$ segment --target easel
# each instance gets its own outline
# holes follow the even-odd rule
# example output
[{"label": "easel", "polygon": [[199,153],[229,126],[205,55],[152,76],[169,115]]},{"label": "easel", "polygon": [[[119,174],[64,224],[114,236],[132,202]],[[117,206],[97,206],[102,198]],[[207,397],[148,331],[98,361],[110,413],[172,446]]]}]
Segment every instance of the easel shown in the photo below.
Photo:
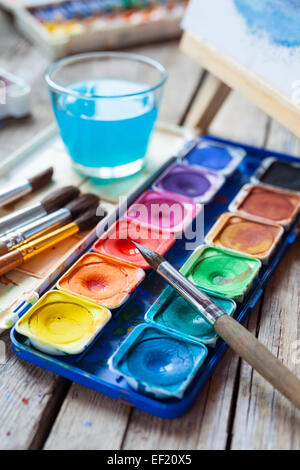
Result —
[{"label": "easel", "polygon": [[224,57],[212,47],[202,42],[200,37],[190,32],[186,31],[183,35],[180,45],[181,50],[201,64],[207,70],[212,74],[207,77],[185,119],[185,125],[195,128],[199,128],[202,132],[206,132],[211,122],[233,88],[245,96],[269,115],[278,121],[300,138],[300,106],[290,100],[284,95],[247,69],[228,57]]}]

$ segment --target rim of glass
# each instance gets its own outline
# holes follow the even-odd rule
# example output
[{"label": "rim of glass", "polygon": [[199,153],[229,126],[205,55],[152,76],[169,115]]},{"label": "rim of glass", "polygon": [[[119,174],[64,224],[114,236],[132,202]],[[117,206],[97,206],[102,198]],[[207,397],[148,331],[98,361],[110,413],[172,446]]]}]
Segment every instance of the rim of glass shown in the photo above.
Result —
[{"label": "rim of glass", "polygon": [[[103,99],[107,98],[111,99],[116,98],[123,98],[141,95],[154,91],[165,84],[167,77],[167,73],[165,69],[158,61],[139,54],[116,52],[92,52],[90,53],[86,53],[78,54],[65,58],[59,60],[50,65],[47,69],[44,75],[45,80],[50,88],[53,91],[88,99],[100,98]],[[153,86],[150,86],[142,91],[134,93],[115,95],[102,95],[83,93],[65,87],[58,84],[51,78],[51,74],[56,70],[74,62],[84,59],[95,58],[103,58],[108,57],[118,58],[122,60],[129,60],[142,63],[154,67],[160,72],[162,76],[159,82]]]}]

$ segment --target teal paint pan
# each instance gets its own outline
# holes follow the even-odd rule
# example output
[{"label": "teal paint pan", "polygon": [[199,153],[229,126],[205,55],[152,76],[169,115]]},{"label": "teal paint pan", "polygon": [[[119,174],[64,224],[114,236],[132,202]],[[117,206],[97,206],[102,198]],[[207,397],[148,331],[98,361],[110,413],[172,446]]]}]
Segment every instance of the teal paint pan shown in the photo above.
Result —
[{"label": "teal paint pan", "polygon": [[[218,336],[212,326],[201,314],[197,309],[182,297],[169,285],[162,293],[157,300],[148,311],[145,316],[145,321],[160,328],[165,331],[174,332],[180,335],[182,338],[191,339],[214,347],[216,343]],[[236,309],[236,303],[232,300],[219,295],[210,293],[203,289],[203,291],[210,297],[212,301],[219,305],[222,310],[231,317]]]}]

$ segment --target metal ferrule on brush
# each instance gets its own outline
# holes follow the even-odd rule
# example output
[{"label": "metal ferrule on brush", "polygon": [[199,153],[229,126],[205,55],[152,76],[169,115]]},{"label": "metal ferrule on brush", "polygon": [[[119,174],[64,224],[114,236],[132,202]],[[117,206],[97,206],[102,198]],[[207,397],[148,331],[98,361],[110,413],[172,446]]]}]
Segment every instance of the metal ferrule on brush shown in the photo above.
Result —
[{"label": "metal ferrule on brush", "polygon": [[18,187],[16,187],[0,192],[0,207],[1,207],[8,204],[13,201],[24,196],[32,191],[32,187],[29,181],[25,181],[22,185],[21,183]]},{"label": "metal ferrule on brush", "polygon": [[160,263],[156,271],[169,282],[185,299],[196,307],[205,318],[208,321],[213,325],[219,317],[220,317],[226,313],[214,303],[202,292],[171,265],[167,261]]},{"label": "metal ferrule on brush", "polygon": [[22,244],[17,250],[22,254],[24,261],[28,260],[46,249],[54,244],[58,243],[66,238],[78,233],[79,229],[76,223],[72,222],[64,226],[44,235],[44,236],[36,238],[30,242]]},{"label": "metal ferrule on brush", "polygon": [[0,219],[0,233],[7,233],[12,230],[13,230],[17,227],[22,226],[40,217],[44,217],[47,213],[41,204],[34,205],[30,208],[26,208],[16,211],[12,214],[5,216]]},{"label": "metal ferrule on brush", "polygon": [[13,248],[18,248],[20,244],[24,243],[26,240],[29,241],[34,237],[34,238],[42,236],[44,232],[50,228],[54,228],[61,224],[69,222],[71,217],[71,214],[69,210],[65,208],[62,208],[39,219],[21,227],[13,231],[6,234],[0,238],[0,246],[5,245],[8,251]]}]

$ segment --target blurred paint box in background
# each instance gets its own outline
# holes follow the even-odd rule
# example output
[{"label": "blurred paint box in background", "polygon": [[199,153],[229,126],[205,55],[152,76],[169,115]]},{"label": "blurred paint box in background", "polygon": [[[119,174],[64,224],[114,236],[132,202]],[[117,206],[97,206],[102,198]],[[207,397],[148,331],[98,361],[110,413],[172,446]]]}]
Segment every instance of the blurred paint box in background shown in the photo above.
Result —
[{"label": "blurred paint box in background", "polygon": [[128,46],[178,37],[180,33],[180,24],[189,0],[73,0],[67,1],[47,0],[0,0],[1,5],[13,11],[15,18],[16,25],[25,36],[45,50],[53,58],[57,58],[72,54],[91,50],[120,49]]}]

